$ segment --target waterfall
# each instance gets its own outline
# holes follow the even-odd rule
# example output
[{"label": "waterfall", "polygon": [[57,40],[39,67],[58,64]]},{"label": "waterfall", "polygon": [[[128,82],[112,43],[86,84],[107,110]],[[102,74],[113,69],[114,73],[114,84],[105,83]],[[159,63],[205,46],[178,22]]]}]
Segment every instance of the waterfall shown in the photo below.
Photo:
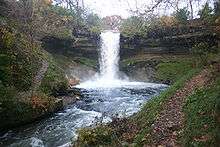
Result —
[{"label": "waterfall", "polygon": [[79,84],[80,85],[74,86],[77,88],[91,89],[108,88],[130,87],[135,88],[139,88],[145,86],[152,86],[152,84],[150,83],[136,82],[131,82],[127,79],[122,79],[119,75],[119,62],[120,56],[119,58],[120,40],[120,33],[112,31],[105,31],[101,33],[101,44],[99,61],[100,67],[100,71],[95,77],[91,77],[91,79],[90,80]]},{"label": "waterfall", "polygon": [[120,33],[110,31],[106,31],[101,33],[101,40],[100,57],[99,61],[100,67],[100,78],[104,80],[105,79],[107,79],[109,81],[115,80],[119,78],[118,74],[119,70],[118,61],[119,63],[119,51],[120,45],[119,47],[120,41]]}]

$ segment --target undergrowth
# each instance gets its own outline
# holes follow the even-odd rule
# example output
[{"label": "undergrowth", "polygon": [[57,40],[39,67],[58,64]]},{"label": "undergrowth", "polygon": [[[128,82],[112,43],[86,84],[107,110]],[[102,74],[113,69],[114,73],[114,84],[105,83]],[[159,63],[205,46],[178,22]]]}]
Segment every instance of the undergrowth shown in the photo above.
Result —
[{"label": "undergrowth", "polygon": [[218,77],[212,85],[198,90],[192,95],[187,98],[187,102],[184,108],[184,112],[186,116],[185,129],[184,133],[182,137],[182,142],[183,142],[185,146],[193,147],[197,147],[218,146],[220,143],[220,89],[220,78]]}]

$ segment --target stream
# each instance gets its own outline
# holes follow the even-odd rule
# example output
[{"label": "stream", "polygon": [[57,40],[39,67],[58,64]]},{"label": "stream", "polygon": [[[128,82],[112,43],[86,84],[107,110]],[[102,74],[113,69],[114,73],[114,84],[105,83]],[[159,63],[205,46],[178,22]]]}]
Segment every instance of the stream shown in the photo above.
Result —
[{"label": "stream", "polygon": [[12,130],[0,136],[0,146],[7,147],[66,147],[70,145],[71,141],[74,141],[77,137],[77,129],[85,127],[97,125],[99,123],[104,123],[111,122],[111,118],[116,117],[122,118],[130,116],[138,112],[145,102],[167,88],[167,86],[162,84],[148,83],[129,81],[129,77],[120,77],[119,65],[118,64],[120,57],[119,58],[120,44],[120,33],[114,31],[108,30],[101,33],[101,43],[99,65],[100,63],[100,72],[95,77],[91,77],[91,80],[83,82],[72,88],[75,88],[80,91],[82,99],[69,106],[64,110],[54,114],[52,117],[45,119],[33,124],[27,125],[17,129]]},{"label": "stream", "polygon": [[88,126],[94,125],[101,122],[104,123],[110,122],[112,117],[127,117],[139,111],[142,105],[153,96],[157,95],[166,88],[166,85],[159,84],[145,83],[139,83],[137,82],[130,85],[125,85],[119,88],[110,88],[80,89],[83,98],[75,103],[69,106],[64,110],[56,113],[52,116],[37,123],[32,124],[21,127],[14,130],[9,131],[0,137],[0,146],[5,147],[9,146],[10,147],[61,147],[68,146],[71,141],[77,138],[77,129]]}]

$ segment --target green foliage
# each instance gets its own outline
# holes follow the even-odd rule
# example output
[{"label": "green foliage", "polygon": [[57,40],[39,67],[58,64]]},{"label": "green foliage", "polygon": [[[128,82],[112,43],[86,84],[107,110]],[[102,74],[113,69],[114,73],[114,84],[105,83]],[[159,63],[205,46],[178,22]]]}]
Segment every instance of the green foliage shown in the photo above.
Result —
[{"label": "green foliage", "polygon": [[219,133],[220,131],[220,126],[218,121],[220,114],[220,100],[219,102],[220,94],[220,78],[218,77],[214,84],[213,84],[209,87],[199,89],[192,95],[187,98],[187,100],[186,104],[184,108],[184,112],[186,115],[186,121],[185,126],[184,133],[182,137],[185,146],[197,146],[201,147],[212,146],[218,146],[220,142],[219,143],[220,137]]},{"label": "green foliage", "polygon": [[187,21],[189,17],[189,12],[186,7],[181,9],[180,9],[175,12],[174,15],[174,16],[179,23],[181,24],[185,24]]},{"label": "green foliage", "polygon": [[[38,70],[41,65],[42,60],[47,60],[48,56],[45,51],[42,50],[35,42],[31,42],[26,36],[22,34],[17,32],[12,28],[8,28],[3,25],[0,29],[0,87],[0,116],[1,120],[0,129],[6,129],[6,127],[13,127],[20,124],[30,122],[43,115],[53,110],[54,104],[54,98],[47,96],[51,93],[44,93],[39,90],[35,93],[32,92],[33,80]],[[53,91],[60,90],[64,90],[67,86],[67,82],[64,73],[59,70],[55,68],[49,68],[48,72],[54,77],[48,82]],[[39,106],[34,106],[31,99],[33,96],[37,98],[37,102],[40,102]]]},{"label": "green foliage", "polygon": [[86,128],[79,130],[79,134],[77,142],[76,141],[75,146],[81,147],[84,146],[89,146],[106,145],[111,145],[111,143],[113,136],[113,131],[112,129],[107,127],[100,126],[96,128]]},{"label": "green foliage", "polygon": [[[37,53],[33,51],[37,48],[36,47],[31,45],[30,43],[25,37],[18,33],[18,34],[9,31],[8,29],[2,28],[0,31],[1,36],[0,37],[0,42],[1,50],[0,54],[2,58],[0,58],[0,71],[2,71],[0,75],[0,79],[4,85],[12,86],[16,88],[21,91],[25,91],[29,89],[32,83],[33,76],[37,69],[38,63],[39,58]],[[33,52],[30,51],[30,47],[32,47]]]},{"label": "green foliage", "polygon": [[208,43],[204,42],[200,42],[202,43],[195,44],[192,49],[191,52],[196,58],[197,56],[196,62],[200,62],[200,60],[202,64],[205,65],[207,64],[208,58],[211,53],[216,53],[218,52],[217,48],[213,47],[210,47]]},{"label": "green foliage", "polygon": [[163,81],[167,83],[173,83],[183,76],[184,75],[188,73],[188,71],[189,71],[193,68],[192,65],[192,61],[188,60],[190,61],[183,61],[169,62],[161,63],[157,66],[157,70],[156,77],[158,80]]},{"label": "green foliage", "polygon": [[143,142],[143,138],[147,136],[150,132],[152,127],[151,126],[154,122],[162,108],[163,103],[170,97],[175,94],[177,90],[182,88],[187,80],[188,80],[198,73],[199,73],[200,69],[191,69],[191,70],[181,77],[172,85],[165,91],[163,92],[158,96],[153,98],[147,102],[141,110],[141,111],[136,114],[132,119],[133,119],[133,122],[138,123],[136,124],[142,128],[142,129],[136,136],[135,140],[133,141],[139,146],[143,146],[143,144],[151,142],[151,138],[148,138],[148,140],[144,140]]},{"label": "green foliage", "polygon": [[97,34],[101,32],[101,28],[102,22],[100,17],[96,14],[91,13],[86,16],[86,21],[87,27],[88,27],[90,32],[95,33]]},{"label": "green foliage", "polygon": [[120,29],[123,35],[124,34],[126,36],[131,37],[135,35],[141,34],[145,32],[145,23],[144,18],[135,16],[133,16],[123,21]]},{"label": "green foliage", "polygon": [[65,76],[64,71],[57,65],[53,59],[50,59],[49,62],[49,66],[46,73],[45,73],[44,77],[40,86],[40,90],[48,95],[56,95],[58,91],[59,92],[62,92],[66,90],[67,88],[67,80]]},{"label": "green foliage", "polygon": [[210,7],[208,3],[207,2],[199,12],[198,15],[200,16],[200,20],[201,19],[207,23],[212,23],[214,20],[213,14],[211,13],[213,13],[213,9]]}]

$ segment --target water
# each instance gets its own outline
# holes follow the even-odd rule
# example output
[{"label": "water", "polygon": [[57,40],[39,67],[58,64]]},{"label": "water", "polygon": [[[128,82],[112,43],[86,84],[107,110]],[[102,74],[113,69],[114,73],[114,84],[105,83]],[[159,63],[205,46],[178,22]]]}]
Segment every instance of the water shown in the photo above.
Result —
[{"label": "water", "polygon": [[108,79],[110,82],[110,80],[114,80],[119,78],[118,76],[119,68],[118,64],[119,60],[119,47],[120,37],[120,33],[112,32],[113,31],[109,31],[101,33],[101,44],[102,44],[100,52],[101,56],[100,57],[100,75],[101,75],[100,79]]},{"label": "water", "polygon": [[87,89],[80,89],[84,98],[74,104],[69,106],[63,111],[58,112],[49,118],[33,124],[27,125],[17,129],[8,132],[0,137],[0,146],[21,147],[56,147],[64,145],[68,143],[73,139],[77,137],[77,129],[83,127],[89,126],[96,123],[100,121],[100,118],[103,118],[103,122],[107,122],[111,121],[112,116],[125,117],[129,116],[139,111],[143,103],[166,88],[166,86],[158,84],[148,84],[144,85],[139,85],[132,87],[113,88],[93,89],[85,90]]},{"label": "water", "polygon": [[110,122],[112,117],[127,117],[139,111],[143,104],[153,96],[157,95],[166,88],[166,85],[150,83],[132,82],[127,79],[122,79],[119,75],[118,61],[119,61],[119,39],[120,34],[109,31],[101,34],[102,42],[102,47],[100,50],[100,73],[96,77],[92,77],[92,80],[83,83],[75,87],[76,88],[81,91],[82,99],[69,106],[64,110],[56,113],[49,118],[40,121],[40,122],[24,126],[7,132],[0,137],[0,146],[7,147],[64,147],[69,145],[72,140],[76,139],[77,135],[77,129],[88,126],[94,125],[98,122],[105,123]]}]

